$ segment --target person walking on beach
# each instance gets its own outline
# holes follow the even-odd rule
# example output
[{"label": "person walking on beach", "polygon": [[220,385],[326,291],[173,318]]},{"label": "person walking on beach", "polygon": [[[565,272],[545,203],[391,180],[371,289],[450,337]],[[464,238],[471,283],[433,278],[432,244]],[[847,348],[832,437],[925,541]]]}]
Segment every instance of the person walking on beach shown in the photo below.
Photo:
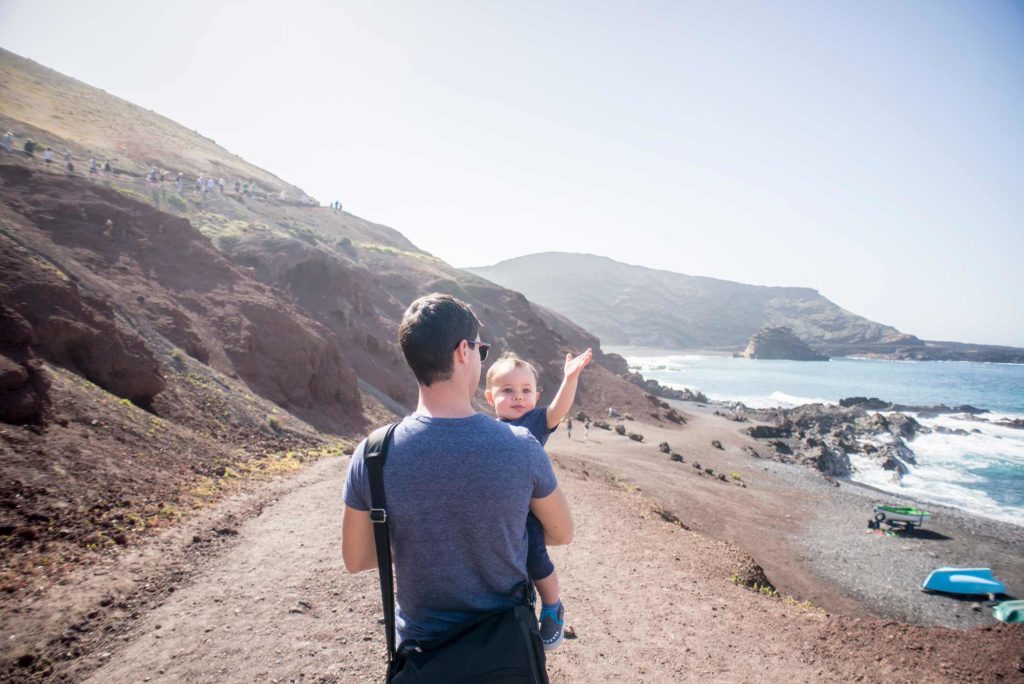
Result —
[{"label": "person walking on beach", "polygon": [[[515,588],[528,585],[526,514],[532,511],[544,526],[548,544],[568,544],[574,536],[570,509],[544,450],[525,428],[514,427],[477,412],[471,403],[480,383],[481,367],[489,346],[480,340],[480,322],[467,304],[449,295],[435,293],[415,300],[405,312],[399,330],[400,347],[419,384],[417,410],[397,424],[383,467],[391,545],[397,581],[396,629],[400,652],[454,631],[496,611],[510,610],[523,603]],[[347,571],[355,573],[377,568],[364,440],[352,455],[345,484],[342,529],[342,556]]]}]

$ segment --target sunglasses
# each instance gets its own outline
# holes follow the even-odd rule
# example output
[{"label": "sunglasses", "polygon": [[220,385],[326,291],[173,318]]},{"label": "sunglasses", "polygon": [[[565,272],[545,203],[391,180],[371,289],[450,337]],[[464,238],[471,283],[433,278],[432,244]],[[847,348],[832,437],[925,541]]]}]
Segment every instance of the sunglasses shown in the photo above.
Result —
[{"label": "sunglasses", "polygon": [[486,343],[480,342],[468,341],[467,339],[467,343],[470,348],[477,348],[479,352],[481,362],[485,361],[487,357],[491,345]]}]

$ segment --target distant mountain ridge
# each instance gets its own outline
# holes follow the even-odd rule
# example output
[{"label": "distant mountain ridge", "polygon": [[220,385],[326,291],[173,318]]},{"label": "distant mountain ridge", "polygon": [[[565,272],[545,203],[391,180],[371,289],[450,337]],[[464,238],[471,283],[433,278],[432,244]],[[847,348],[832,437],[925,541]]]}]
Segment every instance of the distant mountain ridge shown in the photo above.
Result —
[{"label": "distant mountain ridge", "polygon": [[914,336],[849,312],[810,288],[759,286],[628,265],[603,256],[550,252],[509,259],[493,266],[464,269],[504,286],[519,290],[531,300],[546,305],[599,336],[604,344],[691,349],[741,350],[755,332],[766,326],[788,326],[798,338],[816,346],[896,347],[921,346],[925,343]]}]

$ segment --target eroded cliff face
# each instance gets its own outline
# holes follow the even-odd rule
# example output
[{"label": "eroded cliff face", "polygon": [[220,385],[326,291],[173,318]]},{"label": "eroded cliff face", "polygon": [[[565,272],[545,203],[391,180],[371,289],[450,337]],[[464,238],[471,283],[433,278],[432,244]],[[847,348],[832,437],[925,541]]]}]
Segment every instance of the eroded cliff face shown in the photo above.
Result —
[{"label": "eroded cliff face", "polygon": [[[484,325],[480,335],[494,346],[495,353],[508,348],[535,363],[540,373],[540,384],[550,397],[561,382],[565,355],[594,347],[596,361],[582,376],[578,397],[580,406],[603,412],[608,406],[619,406],[628,411],[643,411],[647,404],[644,393],[618,375],[616,362],[602,353],[599,340],[566,319],[537,308],[522,295],[452,267],[408,244],[397,246],[388,232],[352,222],[347,216],[311,208],[301,236],[254,231],[225,246],[225,254],[263,282],[288,293],[294,300],[337,336],[359,377],[410,410],[416,403],[416,385],[397,344],[397,331],[404,311],[415,298],[433,292],[447,293],[468,303]],[[280,225],[292,219],[274,214],[284,209],[270,206],[264,213]],[[482,396],[477,399],[483,410]]]},{"label": "eroded cliff face", "polygon": [[72,371],[117,396],[149,409],[166,386],[164,360],[178,349],[215,370],[245,382],[252,391],[328,430],[341,428],[347,415],[362,410],[355,375],[334,336],[287,298],[254,280],[223,256],[189,222],[80,179],[68,179],[15,166],[0,166],[4,224],[0,239],[0,296],[8,313],[26,331],[12,347]]}]

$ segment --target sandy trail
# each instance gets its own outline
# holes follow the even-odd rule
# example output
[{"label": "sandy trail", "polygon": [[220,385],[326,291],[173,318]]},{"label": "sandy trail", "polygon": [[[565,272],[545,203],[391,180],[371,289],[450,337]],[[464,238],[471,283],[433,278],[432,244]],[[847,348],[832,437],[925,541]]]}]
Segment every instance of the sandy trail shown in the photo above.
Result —
[{"label": "sandy trail", "polygon": [[[592,467],[575,461],[556,469],[578,521],[574,545],[552,550],[566,589],[567,619],[577,636],[548,658],[553,682],[630,681],[846,681],[850,680],[931,681],[991,678],[995,661],[1006,680],[1024,679],[1024,663],[1006,654],[1024,653],[1024,630],[994,627],[972,634],[833,616],[761,596],[729,582],[729,574],[743,557],[734,547],[685,530],[652,512],[652,500],[609,482]],[[384,653],[376,572],[350,576],[342,569],[339,544],[342,482],[347,459],[321,461],[301,476],[307,481],[239,527],[237,539],[161,605],[139,619],[121,646],[101,655],[104,663],[88,682],[352,682],[381,680]]]}]

